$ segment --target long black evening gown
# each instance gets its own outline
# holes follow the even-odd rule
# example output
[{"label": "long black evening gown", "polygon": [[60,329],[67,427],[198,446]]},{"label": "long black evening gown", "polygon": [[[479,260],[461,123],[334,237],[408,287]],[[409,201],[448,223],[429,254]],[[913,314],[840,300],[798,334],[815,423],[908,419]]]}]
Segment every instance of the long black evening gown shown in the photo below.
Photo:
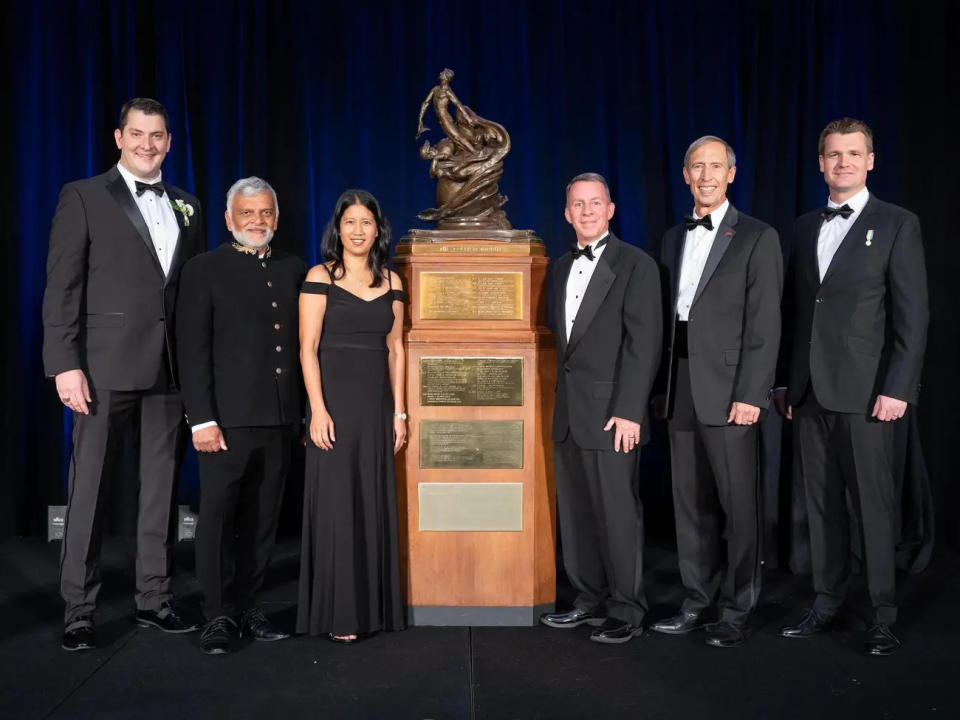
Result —
[{"label": "long black evening gown", "polygon": [[404,628],[404,617],[399,578],[397,511],[393,445],[393,400],[388,369],[386,338],[394,322],[393,301],[405,299],[404,291],[391,288],[383,295],[367,302],[335,284],[305,282],[301,292],[328,295],[319,350],[324,401],[334,423],[334,449],[324,452],[307,439],[301,564],[297,621],[297,633],[346,635]]}]

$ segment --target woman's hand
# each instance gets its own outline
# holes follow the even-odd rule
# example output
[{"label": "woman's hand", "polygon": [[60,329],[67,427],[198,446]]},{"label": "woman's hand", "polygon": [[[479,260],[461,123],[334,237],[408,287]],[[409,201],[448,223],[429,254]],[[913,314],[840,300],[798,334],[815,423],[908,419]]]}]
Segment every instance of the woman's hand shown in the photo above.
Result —
[{"label": "woman's hand", "polygon": [[331,417],[327,411],[324,409],[312,413],[310,425],[310,438],[315,445],[324,450],[331,450],[335,441],[335,434],[334,423]]},{"label": "woman's hand", "polygon": [[406,420],[395,416],[394,419],[394,453],[396,454],[403,447],[406,442],[407,429],[406,426]]}]

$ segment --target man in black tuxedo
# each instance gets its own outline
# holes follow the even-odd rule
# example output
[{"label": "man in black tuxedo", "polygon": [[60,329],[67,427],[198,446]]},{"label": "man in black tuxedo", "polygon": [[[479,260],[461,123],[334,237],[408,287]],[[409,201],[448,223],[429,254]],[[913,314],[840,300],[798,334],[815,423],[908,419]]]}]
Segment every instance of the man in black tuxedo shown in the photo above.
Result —
[{"label": "man in black tuxedo", "polygon": [[273,625],[254,602],[272,552],[295,429],[302,417],[299,365],[298,298],[307,268],[299,258],[270,248],[278,222],[278,203],[273,187],[258,177],[239,179],[228,191],[225,219],[234,240],[191,260],[183,269],[178,306],[178,353],[184,401],[198,455],[201,486],[200,514],[195,543],[197,573],[204,596],[203,609],[207,622],[200,640],[200,649],[207,654],[229,653],[236,629],[255,640],[274,641],[290,636]]},{"label": "man in black tuxedo", "polygon": [[121,154],[118,164],[102,175],[64,185],[51,229],[43,312],[45,373],[54,378],[60,399],[73,413],[73,451],[69,475],[69,491],[61,559],[61,592],[66,604],[63,649],[80,650],[95,647],[93,616],[101,583],[99,558],[102,527],[104,458],[118,431],[132,420],[139,429],[139,504],[137,528],[136,622],[171,632],[187,632],[197,628],[181,618],[171,604],[170,579],[178,447],[182,434],[182,404],[176,388],[174,309],[181,264],[203,249],[202,222],[198,199],[163,181],[160,168],[171,142],[167,112],[157,101],[138,97],[124,104],[114,137]]},{"label": "man in black tuxedo", "polygon": [[577,244],[557,261],[554,272],[558,373],[553,430],[559,525],[566,573],[578,594],[573,611],[543,615],[540,622],[554,628],[571,628],[587,623],[598,626],[589,638],[602,643],[621,643],[641,634],[646,605],[642,582],[642,554],[644,537],[638,475],[641,434],[648,438],[645,410],[659,362],[662,326],[659,279],[656,264],[646,253],[621,241],[608,230],[615,209],[605,180],[599,174],[589,173],[576,176],[567,187],[565,217],[575,229]]},{"label": "man in black tuxedo", "polygon": [[678,615],[652,625],[653,631],[682,635],[703,626],[705,610],[717,600],[719,621],[707,626],[707,644],[729,648],[743,643],[746,624],[759,596],[761,584],[758,455],[758,424],[762,408],[768,408],[779,346],[782,260],[777,233],[769,226],[735,209],[725,194],[737,171],[733,147],[716,136],[705,136],[691,143],[684,158],[683,176],[694,198],[694,215],[665,233],[661,250],[662,283],[668,332],[662,372],[662,414],[668,418],[679,567],[687,595]]},{"label": "man in black tuxedo", "polygon": [[784,302],[784,341],[779,372],[785,380],[776,400],[788,418],[794,419],[795,446],[799,452],[808,511],[815,603],[799,623],[781,630],[785,637],[808,637],[831,629],[840,611],[848,585],[850,554],[847,497],[852,503],[863,545],[867,585],[874,611],[864,648],[869,655],[889,655],[901,646],[891,627],[898,616],[895,595],[895,552],[899,507],[890,461],[893,425],[918,397],[929,315],[925,265],[918,218],[907,210],[879,200],[868,192],[865,181],[874,164],[872,133],[862,121],[845,118],[828,124],[819,138],[819,164],[829,190],[828,206],[799,217],[794,226]]}]

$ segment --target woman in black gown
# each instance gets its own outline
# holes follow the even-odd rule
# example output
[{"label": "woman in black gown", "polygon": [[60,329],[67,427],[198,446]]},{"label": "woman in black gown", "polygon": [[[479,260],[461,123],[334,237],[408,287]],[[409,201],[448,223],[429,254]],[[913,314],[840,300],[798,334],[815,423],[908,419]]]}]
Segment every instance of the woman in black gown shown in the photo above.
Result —
[{"label": "woman in black gown", "polygon": [[404,628],[404,616],[399,579],[397,513],[394,456],[406,441],[405,386],[405,357],[402,342],[404,299],[400,278],[386,267],[391,232],[376,199],[364,190],[349,190],[340,195],[323,237],[322,251],[328,261],[309,270],[300,298],[301,365],[308,398],[308,427],[304,509],[297,631],[313,635],[326,634],[333,641],[350,642],[367,633]]}]

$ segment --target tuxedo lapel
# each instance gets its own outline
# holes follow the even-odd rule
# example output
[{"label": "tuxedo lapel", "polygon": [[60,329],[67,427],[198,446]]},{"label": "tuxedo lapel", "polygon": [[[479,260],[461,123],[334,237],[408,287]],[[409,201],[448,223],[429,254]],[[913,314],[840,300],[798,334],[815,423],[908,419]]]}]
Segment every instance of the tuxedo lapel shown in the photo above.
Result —
[{"label": "tuxedo lapel", "polygon": [[[184,236],[186,223],[190,221],[179,211],[175,208],[172,209],[178,226],[178,237],[173,257],[165,281],[172,277],[176,277],[176,270],[180,264],[184,263]],[[167,195],[171,203],[175,202],[182,199],[172,186],[168,185],[166,187]]]},{"label": "tuxedo lapel", "polygon": [[557,268],[554,275],[556,284],[555,291],[555,322],[559,343],[559,350],[562,357],[565,353],[567,344],[566,319],[565,311],[566,299],[566,287],[573,261],[571,254],[567,253],[557,261]]},{"label": "tuxedo lapel", "polygon": [[723,256],[730,244],[736,232],[735,227],[738,221],[738,213],[731,203],[719,225],[702,273],[691,307],[695,305],[718,266]]},{"label": "tuxedo lapel", "polygon": [[616,278],[616,273],[613,269],[616,264],[620,248],[620,241],[611,233],[606,247],[600,257],[596,260],[597,264],[586,290],[575,319],[566,351],[567,356],[571,353],[582,338],[597,312]]},{"label": "tuxedo lapel", "polygon": [[687,233],[684,223],[677,226],[674,248],[672,291],[671,299],[673,312],[675,312],[678,299],[683,256],[685,247]]},{"label": "tuxedo lapel", "polygon": [[118,171],[114,167],[107,181],[107,189],[113,197],[136,230],[145,247],[152,258],[158,272],[163,276],[163,271],[152,240],[145,222],[139,209],[130,193],[125,181]]},{"label": "tuxedo lapel", "polygon": [[871,194],[865,206],[847,232],[833,256],[821,283],[825,284],[830,278],[854,245],[865,237],[864,228],[868,226],[869,217],[874,212],[876,205]]}]

